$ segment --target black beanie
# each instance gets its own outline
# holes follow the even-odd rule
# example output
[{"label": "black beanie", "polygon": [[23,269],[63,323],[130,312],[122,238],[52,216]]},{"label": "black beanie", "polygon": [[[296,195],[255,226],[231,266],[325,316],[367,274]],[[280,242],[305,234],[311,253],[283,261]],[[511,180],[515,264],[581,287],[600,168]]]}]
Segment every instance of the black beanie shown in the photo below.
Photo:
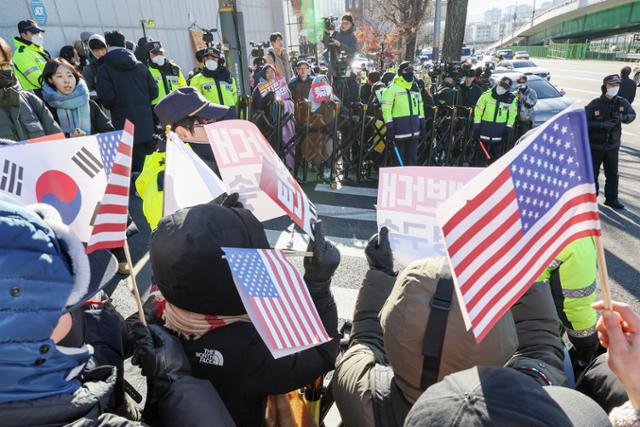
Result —
[{"label": "black beanie", "polygon": [[237,291],[228,265],[221,247],[253,248],[270,248],[262,224],[247,209],[226,208],[211,202],[181,210],[163,218],[150,238],[150,261],[155,282],[168,302],[180,308],[196,313],[227,316],[244,314],[246,311]]},{"label": "black beanie", "polygon": [[353,16],[350,14],[346,14],[342,16],[341,20],[346,20],[353,24]]},{"label": "black beanie", "polygon": [[106,44],[110,47],[125,47],[125,36],[117,30],[113,30],[115,31],[105,33],[105,38]]}]

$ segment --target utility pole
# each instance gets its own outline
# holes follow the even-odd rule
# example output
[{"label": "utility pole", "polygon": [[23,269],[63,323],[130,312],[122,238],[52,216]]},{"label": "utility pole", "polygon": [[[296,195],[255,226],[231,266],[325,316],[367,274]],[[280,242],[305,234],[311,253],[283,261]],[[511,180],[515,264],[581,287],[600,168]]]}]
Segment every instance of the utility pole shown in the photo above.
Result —
[{"label": "utility pole", "polygon": [[432,60],[435,65],[439,61],[440,53],[440,48],[441,40],[440,42],[441,12],[441,0],[435,0],[434,25],[433,47],[432,50]]},{"label": "utility pole", "polygon": [[534,25],[535,14],[536,8],[536,0],[533,0],[533,7],[531,19],[531,27],[535,26]]},{"label": "utility pole", "polygon": [[219,0],[220,30],[224,45],[229,48],[229,52],[227,56],[227,67],[235,78],[238,85],[239,93],[243,96],[250,94],[249,83],[249,79],[246,62],[247,56],[244,50],[245,42],[243,18],[242,13],[237,11],[236,0]]}]

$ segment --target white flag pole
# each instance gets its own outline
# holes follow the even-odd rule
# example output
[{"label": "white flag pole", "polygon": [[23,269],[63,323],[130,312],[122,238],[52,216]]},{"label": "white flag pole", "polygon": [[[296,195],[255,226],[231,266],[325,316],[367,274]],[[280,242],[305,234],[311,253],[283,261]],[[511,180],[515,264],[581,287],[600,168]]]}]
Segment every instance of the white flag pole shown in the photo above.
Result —
[{"label": "white flag pole", "polygon": [[127,238],[125,238],[124,245],[124,249],[126,260],[129,266],[130,272],[130,276],[132,283],[132,293],[136,303],[138,309],[139,319],[143,325],[148,326],[145,318],[143,306],[137,285],[136,281],[134,268],[131,257]]},{"label": "white flag pole", "polygon": [[608,310],[612,310],[612,305],[611,301],[610,290],[608,280],[608,273],[605,256],[602,240],[601,236],[596,236],[595,239],[597,254],[597,263],[599,278],[599,283],[601,288],[604,306]]}]

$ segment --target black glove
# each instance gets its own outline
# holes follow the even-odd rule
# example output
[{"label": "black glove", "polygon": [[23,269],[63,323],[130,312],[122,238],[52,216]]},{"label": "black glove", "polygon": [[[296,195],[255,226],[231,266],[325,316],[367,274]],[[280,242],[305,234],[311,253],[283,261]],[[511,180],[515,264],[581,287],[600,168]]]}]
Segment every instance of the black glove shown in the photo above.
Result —
[{"label": "black glove", "polygon": [[305,273],[304,278],[310,290],[328,290],[331,278],[340,263],[340,253],[334,245],[326,241],[322,232],[322,221],[316,222],[313,230],[314,236],[314,240],[310,240],[307,250],[314,253],[313,257],[304,257],[304,264]]},{"label": "black glove", "polygon": [[420,138],[421,140],[425,138],[426,136],[426,121],[424,118],[420,118]]},{"label": "black glove", "polygon": [[234,193],[228,194],[224,199],[221,204],[223,207],[232,208],[244,208],[243,204],[239,201],[239,193],[235,192]]},{"label": "black glove", "polygon": [[132,326],[132,331],[137,337],[134,353],[131,362],[135,365],[140,366],[142,373],[147,379],[149,389],[147,398],[151,404],[158,403],[170,389],[172,383],[182,377],[191,375],[191,367],[178,338],[160,325],[151,325],[147,328],[141,322]]},{"label": "black glove", "polygon": [[390,246],[387,227],[382,227],[379,233],[374,234],[370,239],[365,249],[365,254],[369,265],[371,269],[378,270],[390,275],[394,275],[393,262],[393,254]]},{"label": "black glove", "polygon": [[616,119],[612,119],[602,122],[602,128],[606,130],[610,130],[615,128],[619,123],[620,122]]},{"label": "black glove", "polygon": [[473,129],[472,135],[472,139],[477,142],[480,138],[480,127],[478,126],[474,126]]},{"label": "black glove", "polygon": [[504,131],[503,132],[503,143],[509,143],[513,134],[513,128],[511,127],[505,127]]},{"label": "black glove", "polygon": [[388,143],[390,143],[394,141],[395,137],[395,131],[394,127],[393,122],[391,122],[386,124],[386,129],[385,138]]}]

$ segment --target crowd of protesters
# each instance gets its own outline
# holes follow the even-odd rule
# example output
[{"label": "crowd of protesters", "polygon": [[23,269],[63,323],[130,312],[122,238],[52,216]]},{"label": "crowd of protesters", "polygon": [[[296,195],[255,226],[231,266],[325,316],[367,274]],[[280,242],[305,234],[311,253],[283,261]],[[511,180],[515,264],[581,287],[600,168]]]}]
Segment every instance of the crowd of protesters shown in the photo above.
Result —
[{"label": "crowd of protesters", "polygon": [[[57,58],[43,50],[42,28],[30,20],[20,22],[13,50],[0,38],[0,136],[4,144],[60,133],[72,138],[122,128],[126,119],[135,123],[133,166],[135,186],[152,231],[148,247],[154,287],[144,309],[146,319],[120,317],[103,289],[118,270],[118,263],[108,250],[88,254],[54,209],[45,205],[29,206],[0,193],[0,287],[6,294],[0,301],[0,424],[15,426],[47,425],[262,426],[273,405],[270,397],[298,390],[334,370],[330,388],[345,426],[471,426],[511,425],[534,426],[640,426],[640,317],[626,304],[615,302],[610,310],[595,300],[596,256],[591,236],[571,242],[480,343],[467,331],[446,258],[430,257],[397,272],[386,227],[373,236],[364,250],[369,267],[359,289],[352,325],[342,356],[336,304],[329,288],[341,258],[338,249],[324,238],[322,222],[316,222],[304,262],[304,281],[330,341],[275,360],[254,326],[237,291],[222,248],[270,248],[263,224],[238,201],[238,193],[162,216],[162,179],[165,155],[161,129],[168,126],[216,171],[202,125],[239,116],[237,84],[225,65],[223,51],[210,47],[198,52],[199,66],[185,77],[158,40],[140,39],[136,49],[119,31],[84,35],[80,43],[62,48]],[[360,81],[355,73],[347,73],[340,85],[331,85],[322,70],[301,59],[291,66],[280,34],[274,33],[265,61],[253,79],[252,107],[270,117],[276,107],[296,116],[297,105],[308,104],[315,121],[301,149],[321,163],[327,160],[333,104],[359,103],[379,107],[388,143],[396,146],[399,164],[416,164],[416,146],[426,131],[427,105],[462,102],[476,110],[476,137],[490,146],[508,134],[516,120],[528,123],[535,99],[522,77],[516,94],[505,79],[483,93],[477,86],[478,74],[465,73],[463,85],[454,89],[450,75],[436,93],[408,61],[386,74],[372,70]],[[587,107],[594,142],[604,154],[595,162],[605,163],[607,201],[617,197],[617,156],[608,152],[619,148],[619,126],[636,118],[628,102],[616,95],[622,81],[616,76],[605,77],[602,97]],[[123,363],[130,358],[148,381],[143,411],[132,402]],[[352,47],[353,19],[346,14],[336,46]],[[281,78],[285,95],[262,90]],[[313,94],[313,87],[324,87],[322,102]],[[602,117],[615,109],[615,118]]]}]

